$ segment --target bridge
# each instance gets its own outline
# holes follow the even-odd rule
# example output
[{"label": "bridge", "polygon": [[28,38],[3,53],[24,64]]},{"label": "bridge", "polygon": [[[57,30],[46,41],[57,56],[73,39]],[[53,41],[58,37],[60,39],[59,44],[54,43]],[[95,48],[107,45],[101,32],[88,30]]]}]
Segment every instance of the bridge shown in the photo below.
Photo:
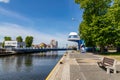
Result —
[{"label": "bridge", "polygon": [[70,50],[74,50],[71,48],[43,48],[45,49],[41,48],[14,48],[13,47],[12,52],[17,53],[34,53],[39,52],[52,51],[59,51]]}]

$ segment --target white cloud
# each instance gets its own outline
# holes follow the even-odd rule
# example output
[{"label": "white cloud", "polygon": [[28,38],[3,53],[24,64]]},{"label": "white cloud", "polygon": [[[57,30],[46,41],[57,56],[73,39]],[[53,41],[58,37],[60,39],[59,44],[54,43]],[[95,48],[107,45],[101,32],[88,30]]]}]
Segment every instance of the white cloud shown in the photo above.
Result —
[{"label": "white cloud", "polygon": [[42,42],[44,42],[48,44],[49,44],[52,39],[54,39],[58,41],[60,47],[65,47],[67,43],[69,45],[74,44],[72,43],[67,41],[67,37],[69,36],[62,34],[57,34],[59,33],[52,35],[45,33],[41,33],[40,31],[36,31],[32,29],[29,29],[26,27],[21,26],[16,24],[6,23],[0,23],[0,42],[2,42],[5,35],[6,36],[11,36],[12,38],[13,39],[14,39],[18,36],[22,36],[24,40],[26,36],[33,36],[34,38],[34,44],[38,44]]},{"label": "white cloud", "polygon": [[32,23],[33,23],[33,21],[26,17],[16,12],[6,9],[2,7],[0,7],[0,14],[13,18],[20,19],[18,20],[26,21]]},{"label": "white cloud", "polygon": [[0,2],[7,3],[11,2],[9,1],[11,0],[0,0]]}]

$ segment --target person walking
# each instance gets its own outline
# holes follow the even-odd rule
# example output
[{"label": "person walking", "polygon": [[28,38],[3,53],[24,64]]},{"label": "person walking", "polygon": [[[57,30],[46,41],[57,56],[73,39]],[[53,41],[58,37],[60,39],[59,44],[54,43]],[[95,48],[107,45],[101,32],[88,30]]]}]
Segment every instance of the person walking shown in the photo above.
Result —
[{"label": "person walking", "polygon": [[83,45],[81,45],[81,50],[80,48],[81,52],[81,53],[85,53],[86,51],[85,50],[85,46]]}]

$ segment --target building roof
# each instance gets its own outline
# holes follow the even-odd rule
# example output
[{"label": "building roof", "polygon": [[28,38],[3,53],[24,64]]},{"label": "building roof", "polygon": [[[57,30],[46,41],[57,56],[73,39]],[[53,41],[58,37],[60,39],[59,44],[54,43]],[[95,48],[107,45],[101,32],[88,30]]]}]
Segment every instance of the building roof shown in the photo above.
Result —
[{"label": "building roof", "polygon": [[70,35],[79,35],[75,32],[70,32],[69,36]]}]

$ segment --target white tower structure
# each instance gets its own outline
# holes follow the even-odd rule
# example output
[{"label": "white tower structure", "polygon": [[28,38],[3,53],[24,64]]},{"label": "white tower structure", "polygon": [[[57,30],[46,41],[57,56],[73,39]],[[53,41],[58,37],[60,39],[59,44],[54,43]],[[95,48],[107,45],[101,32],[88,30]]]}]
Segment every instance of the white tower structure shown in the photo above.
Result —
[{"label": "white tower structure", "polygon": [[71,41],[79,43],[78,44],[78,51],[80,48],[81,41],[79,35],[75,32],[70,32],[69,36],[68,37],[68,41]]},{"label": "white tower structure", "polygon": [[68,39],[68,41],[76,41],[80,40],[80,38],[76,32],[70,32]]}]

